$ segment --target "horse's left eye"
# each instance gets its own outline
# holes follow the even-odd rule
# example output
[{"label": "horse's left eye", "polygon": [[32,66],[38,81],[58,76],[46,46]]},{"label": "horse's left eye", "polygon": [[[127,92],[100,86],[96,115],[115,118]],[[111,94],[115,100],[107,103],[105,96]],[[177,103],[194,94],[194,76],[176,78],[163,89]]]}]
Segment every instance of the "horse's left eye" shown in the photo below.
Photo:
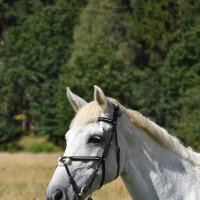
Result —
[{"label": "horse's left eye", "polygon": [[99,143],[101,141],[101,137],[99,136],[92,136],[91,138],[90,136],[88,143]]}]

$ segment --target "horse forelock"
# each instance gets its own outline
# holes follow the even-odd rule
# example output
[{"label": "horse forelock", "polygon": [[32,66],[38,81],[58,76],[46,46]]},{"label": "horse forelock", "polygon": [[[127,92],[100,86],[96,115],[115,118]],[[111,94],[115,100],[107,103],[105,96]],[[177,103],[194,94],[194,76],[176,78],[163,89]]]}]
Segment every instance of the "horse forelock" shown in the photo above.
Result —
[{"label": "horse forelock", "polygon": [[96,101],[92,101],[81,108],[75,116],[70,125],[70,128],[80,129],[87,124],[91,122],[95,122],[97,121],[99,116],[102,111],[101,108]]}]

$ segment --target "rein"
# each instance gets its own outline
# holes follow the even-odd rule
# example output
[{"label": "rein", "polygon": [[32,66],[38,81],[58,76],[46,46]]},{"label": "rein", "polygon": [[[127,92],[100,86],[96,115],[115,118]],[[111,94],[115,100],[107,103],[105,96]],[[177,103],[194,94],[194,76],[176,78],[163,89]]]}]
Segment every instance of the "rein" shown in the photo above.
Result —
[{"label": "rein", "polygon": [[[107,123],[112,124],[112,130],[109,137],[108,141],[106,144],[105,148],[101,157],[97,156],[61,156],[58,161],[58,166],[64,166],[66,170],[70,183],[72,186],[75,195],[73,199],[74,200],[81,200],[84,195],[89,191],[93,183],[100,166],[102,166],[102,176],[100,185],[99,189],[103,186],[105,178],[105,162],[113,137],[115,140],[116,162],[117,164],[117,171],[115,179],[119,176],[120,164],[120,148],[118,144],[117,130],[116,125],[117,127],[117,120],[118,118],[121,114],[119,107],[113,104],[113,106],[114,110],[112,119],[103,117],[99,117],[98,119],[99,123],[101,121]],[[80,191],[79,190],[77,185],[69,170],[68,165],[71,161],[98,161],[98,163],[94,172],[93,173],[89,184],[82,187]],[[92,200],[91,196],[91,192],[88,198],[88,200]]]}]

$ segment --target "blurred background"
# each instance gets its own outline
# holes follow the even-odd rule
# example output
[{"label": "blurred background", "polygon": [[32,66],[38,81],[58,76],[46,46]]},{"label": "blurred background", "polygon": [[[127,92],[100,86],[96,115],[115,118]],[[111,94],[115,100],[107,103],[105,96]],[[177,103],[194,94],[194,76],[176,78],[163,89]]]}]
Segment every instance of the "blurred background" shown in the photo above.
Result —
[{"label": "blurred background", "polygon": [[[9,180],[1,173],[11,165],[10,161],[23,157],[19,163],[30,165],[27,160],[37,159],[46,160],[56,157],[65,147],[64,135],[67,130],[74,113],[66,98],[66,86],[70,87],[72,91],[88,101],[93,100],[93,85],[98,85],[104,90],[105,94],[117,99],[125,106],[137,110],[154,121],[161,126],[166,128],[170,133],[177,136],[186,146],[190,146],[196,150],[200,151],[200,1],[192,0],[68,0],[0,0],[0,151],[4,152],[0,154],[1,162],[0,180],[8,180],[0,183],[0,196],[9,191],[5,190],[12,186],[17,188],[17,183],[13,185],[13,180]],[[48,181],[56,163],[56,158],[53,163],[46,166],[50,171],[39,187],[40,191]],[[48,154],[39,154],[34,156],[30,153],[10,154],[5,152],[30,152],[34,153],[49,152],[59,152]],[[33,195],[41,192],[32,191],[31,195],[18,199],[44,199]],[[19,187],[17,191],[21,191],[27,184],[24,178],[24,183],[18,181]],[[31,169],[34,171],[41,163],[35,166],[37,160]],[[45,159],[40,158],[44,155]]]}]

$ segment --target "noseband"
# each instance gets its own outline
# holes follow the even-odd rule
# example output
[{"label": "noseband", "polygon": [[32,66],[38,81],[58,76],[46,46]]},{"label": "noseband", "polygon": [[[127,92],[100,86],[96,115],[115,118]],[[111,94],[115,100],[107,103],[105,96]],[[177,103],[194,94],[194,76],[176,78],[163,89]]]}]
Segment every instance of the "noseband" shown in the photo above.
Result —
[{"label": "noseband", "polygon": [[[105,178],[105,162],[111,143],[112,140],[115,139],[115,146],[116,156],[117,168],[116,179],[119,175],[120,165],[120,148],[118,144],[117,129],[116,130],[117,123],[117,119],[121,114],[119,107],[113,104],[113,106],[114,110],[112,119],[108,118],[100,117],[98,119],[99,123],[101,121],[112,125],[112,130],[109,136],[108,142],[107,142],[102,155],[101,157],[97,156],[61,156],[58,161],[58,166],[64,166],[68,175],[69,181],[72,186],[73,190],[75,194],[73,200],[78,200],[82,199],[82,196],[86,194],[90,189],[93,183],[100,166],[102,166],[102,176],[100,185],[99,189],[101,188],[104,182]],[[96,161],[98,162],[96,166],[96,168],[92,175],[92,177],[89,184],[85,186],[84,186],[79,190],[77,185],[72,176],[68,167],[68,164],[72,161]],[[89,196],[88,200],[92,200],[91,195],[90,193],[90,197]]]}]

